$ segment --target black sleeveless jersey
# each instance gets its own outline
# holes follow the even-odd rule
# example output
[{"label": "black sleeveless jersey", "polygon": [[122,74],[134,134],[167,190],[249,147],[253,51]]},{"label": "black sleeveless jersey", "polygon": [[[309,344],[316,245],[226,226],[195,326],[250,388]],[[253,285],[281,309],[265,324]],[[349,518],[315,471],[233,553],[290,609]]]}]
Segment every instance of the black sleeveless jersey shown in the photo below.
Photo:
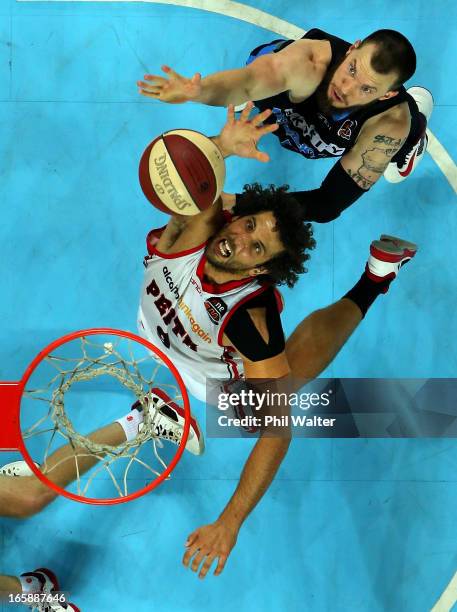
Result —
[{"label": "black sleeveless jersey", "polygon": [[[280,126],[273,134],[278,137],[282,146],[309,158],[340,157],[354,145],[361,128],[368,119],[406,101],[412,115],[419,112],[415,102],[402,85],[397,96],[386,100],[378,101],[364,107],[359,107],[351,112],[340,111],[324,114],[318,107],[315,93],[302,102],[297,103],[291,102],[287,91],[262,100],[255,101],[255,105],[259,110],[272,109],[273,112],[267,123],[277,122]],[[301,38],[317,40],[328,40],[331,46],[332,56],[328,69],[331,70],[341,62],[351,44],[319,29],[312,29]],[[269,52],[277,52],[293,42],[293,40],[282,40],[266,45],[262,45],[253,51],[248,61],[252,61],[256,56]]]}]

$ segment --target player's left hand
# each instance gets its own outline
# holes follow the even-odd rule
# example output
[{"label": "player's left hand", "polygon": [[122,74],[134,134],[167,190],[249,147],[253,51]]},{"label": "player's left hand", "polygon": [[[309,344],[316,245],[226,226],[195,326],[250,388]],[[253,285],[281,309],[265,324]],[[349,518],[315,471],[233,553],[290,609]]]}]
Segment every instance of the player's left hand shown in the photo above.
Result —
[{"label": "player's left hand", "polygon": [[187,549],[183,559],[183,563],[186,567],[190,567],[194,572],[199,572],[199,578],[204,579],[214,560],[217,559],[217,565],[213,575],[219,575],[223,570],[226,563],[227,559],[237,540],[238,530],[219,520],[211,524],[203,526],[199,528],[189,535],[185,544]]},{"label": "player's left hand", "polygon": [[268,109],[250,118],[249,116],[254,104],[249,101],[238,119],[235,118],[235,113],[233,104],[228,106],[228,111],[227,120],[218,138],[221,148],[226,156],[231,155],[236,155],[241,157],[257,159],[262,162],[268,162],[269,158],[268,154],[257,149],[257,144],[261,137],[278,129],[278,123],[263,125],[263,122],[271,115],[272,111]]}]

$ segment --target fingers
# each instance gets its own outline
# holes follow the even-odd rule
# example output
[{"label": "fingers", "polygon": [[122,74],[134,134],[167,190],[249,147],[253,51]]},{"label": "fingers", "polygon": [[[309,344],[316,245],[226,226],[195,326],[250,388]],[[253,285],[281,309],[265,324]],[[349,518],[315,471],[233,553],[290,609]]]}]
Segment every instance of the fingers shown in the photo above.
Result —
[{"label": "fingers", "polygon": [[[145,74],[143,78],[144,78],[145,81],[151,81],[156,83],[157,84],[162,84],[162,85],[168,82],[168,80],[161,76],[148,74]],[[147,87],[150,86],[150,83],[142,83],[141,81],[137,81],[139,85],[141,83]]]},{"label": "fingers", "polygon": [[197,549],[195,556],[194,556],[191,564],[190,567],[192,571],[197,572],[200,565],[207,553],[199,549]]},{"label": "fingers", "polygon": [[251,121],[253,125],[257,126],[267,119],[272,113],[272,110],[268,109],[266,109],[266,110],[254,116]]},{"label": "fingers", "polygon": [[278,123],[274,123],[272,124],[268,124],[262,127],[262,131],[266,132],[264,133],[272,132],[278,129],[279,128],[279,124]]},{"label": "fingers", "polygon": [[229,104],[227,108],[227,119],[226,123],[229,125],[231,125],[235,123],[235,108],[233,104]]},{"label": "fingers", "polygon": [[188,536],[188,537],[185,544],[186,547],[192,546],[195,542],[198,536],[198,530],[193,532]]},{"label": "fingers", "polygon": [[205,578],[215,559],[219,559],[214,574],[217,575],[221,573],[225,565],[228,555],[229,554],[218,554],[210,549],[213,547],[202,546],[202,544],[199,540],[199,530],[197,530],[188,536],[185,544],[187,548],[182,561],[184,566],[189,568],[194,572],[199,572],[198,576],[201,580]]},{"label": "fingers", "polygon": [[240,121],[248,121],[250,113],[254,106],[254,104],[252,101],[248,101],[240,116]]},{"label": "fingers", "polygon": [[214,572],[215,577],[216,576],[221,574],[225,566],[228,556],[229,555],[221,555],[220,557],[219,555],[218,563]]},{"label": "fingers", "polygon": [[151,98],[156,99],[160,97],[160,94],[155,93],[151,93],[142,89],[138,89],[138,93],[143,96]]},{"label": "fingers", "polygon": [[213,553],[210,553],[195,546],[193,546],[188,550],[184,556],[183,563],[186,567],[188,567],[194,572],[198,572],[200,567],[199,578],[201,579],[205,578],[217,555]]},{"label": "fingers", "polygon": [[161,95],[161,90],[152,92],[153,91],[147,91],[143,89],[138,89],[138,93],[143,96],[155,99],[160,99]]},{"label": "fingers", "polygon": [[149,85],[141,81],[138,81],[137,84],[140,90],[144,91],[148,93],[153,93],[157,94],[161,92],[163,89],[163,87],[158,85],[157,86]]},{"label": "fingers", "polygon": [[199,550],[198,539],[199,533],[198,529],[191,533],[187,538],[185,545],[187,549],[184,555],[183,560],[183,565],[188,566],[195,553]]},{"label": "fingers", "polygon": [[195,545],[190,545],[187,549],[183,557],[182,561],[184,566],[189,567],[190,561],[191,563],[192,558],[198,550],[199,550],[198,545],[194,544]]},{"label": "fingers", "polygon": [[215,558],[216,558],[214,554],[207,554],[206,559],[203,564],[200,571],[199,576],[200,579],[204,579],[206,576]]},{"label": "fingers", "polygon": [[270,133],[278,129],[279,125],[275,123],[271,124],[263,125],[263,122],[271,116],[273,110],[268,109],[250,118],[249,117],[251,111],[254,106],[254,102],[248,102],[245,108],[240,116],[240,120],[250,124],[258,129],[256,130],[259,136]]},{"label": "fingers", "polygon": [[257,150],[256,159],[259,161],[265,163],[269,162],[270,158],[268,154],[264,152],[258,151]]},{"label": "fingers", "polygon": [[240,115],[240,121],[248,122],[249,121],[252,125],[257,126],[267,119],[272,113],[272,109],[267,109],[255,115],[251,118],[249,118],[250,113],[254,107],[254,103],[249,100]]},{"label": "fingers", "polygon": [[181,76],[170,67],[166,65],[162,65],[161,67],[162,71],[169,75],[170,77],[179,78]]},{"label": "fingers", "polygon": [[139,93],[147,97],[155,98],[168,103],[182,103],[195,98],[200,90],[201,73],[195,73],[191,80],[181,76],[168,66],[164,65],[161,69],[165,72],[166,77],[150,74],[144,75],[144,80],[136,81],[139,88]]},{"label": "fingers", "polygon": [[263,135],[276,131],[279,127],[280,126],[276,123],[272,124],[268,124],[259,128],[258,129],[258,133],[263,136]]},{"label": "fingers", "polygon": [[[198,544],[196,541],[199,535],[193,534],[187,540],[186,545],[188,548],[183,558],[183,565],[193,570],[191,571],[197,572],[203,560],[207,557],[200,573],[200,577],[204,577],[206,574],[214,559],[214,555],[209,554],[205,551],[199,548]],[[187,543],[190,542],[193,535],[195,535],[192,545]]]},{"label": "fingers", "polygon": [[168,83],[167,79],[153,75],[144,75],[145,81],[137,81],[138,90],[141,95],[148,97],[155,98],[159,97]]}]

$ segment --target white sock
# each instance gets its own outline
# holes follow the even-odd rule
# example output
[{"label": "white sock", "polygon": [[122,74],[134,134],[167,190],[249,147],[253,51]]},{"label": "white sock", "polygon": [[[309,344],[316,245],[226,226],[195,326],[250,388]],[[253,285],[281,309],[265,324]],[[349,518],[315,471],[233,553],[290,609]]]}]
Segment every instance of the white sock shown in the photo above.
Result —
[{"label": "white sock", "polygon": [[126,440],[129,441],[133,440],[137,436],[139,425],[143,422],[144,418],[143,411],[140,411],[135,408],[131,410],[128,414],[121,418],[115,421],[120,424],[123,429],[126,436]]},{"label": "white sock", "polygon": [[41,593],[43,588],[43,583],[35,576],[28,574],[24,574],[18,577],[22,587],[22,591],[24,594],[31,593]]}]

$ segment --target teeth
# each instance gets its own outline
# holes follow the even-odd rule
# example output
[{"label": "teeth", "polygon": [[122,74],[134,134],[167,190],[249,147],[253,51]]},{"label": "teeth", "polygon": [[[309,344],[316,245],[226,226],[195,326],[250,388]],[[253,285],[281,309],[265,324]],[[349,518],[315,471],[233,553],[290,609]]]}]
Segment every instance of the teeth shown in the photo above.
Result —
[{"label": "teeth", "polygon": [[221,241],[219,246],[220,250],[222,256],[226,258],[230,256],[231,254],[231,250],[229,246],[228,241],[225,239]]}]

